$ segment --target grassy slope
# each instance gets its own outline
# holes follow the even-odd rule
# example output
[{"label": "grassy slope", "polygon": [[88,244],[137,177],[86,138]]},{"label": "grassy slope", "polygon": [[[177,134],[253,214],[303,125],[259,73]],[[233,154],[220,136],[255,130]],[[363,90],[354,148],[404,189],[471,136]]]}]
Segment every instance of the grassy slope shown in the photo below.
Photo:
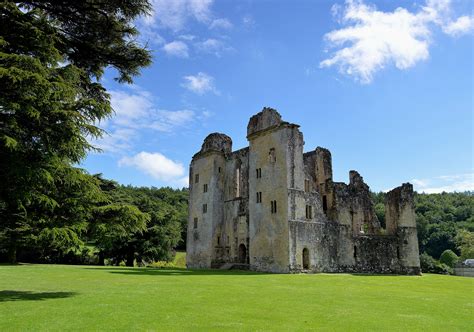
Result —
[{"label": "grassy slope", "polygon": [[190,271],[178,268],[165,270],[138,268],[120,268],[49,265],[22,265],[18,266],[0,266],[0,331],[13,330],[59,330],[70,329],[89,330],[93,329],[146,330],[209,330],[234,329],[257,330],[307,330],[317,328],[324,330],[424,330],[472,330],[474,306],[474,279],[450,276],[428,275],[421,277],[389,276],[366,276],[326,274],[308,275],[276,275],[226,271]]}]

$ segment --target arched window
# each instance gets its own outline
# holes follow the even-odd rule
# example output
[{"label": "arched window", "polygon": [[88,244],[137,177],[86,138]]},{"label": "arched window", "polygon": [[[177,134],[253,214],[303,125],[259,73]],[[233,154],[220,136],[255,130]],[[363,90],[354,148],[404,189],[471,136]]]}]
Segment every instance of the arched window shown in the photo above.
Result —
[{"label": "arched window", "polygon": [[304,248],[302,252],[302,255],[303,269],[307,270],[308,268],[309,270],[310,263],[309,250],[306,248]]}]

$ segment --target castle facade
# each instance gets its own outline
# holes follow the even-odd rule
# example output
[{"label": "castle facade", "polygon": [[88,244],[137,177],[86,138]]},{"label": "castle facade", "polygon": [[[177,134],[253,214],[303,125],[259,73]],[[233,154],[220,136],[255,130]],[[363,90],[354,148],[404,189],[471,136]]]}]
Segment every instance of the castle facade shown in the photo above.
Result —
[{"label": "castle facade", "polygon": [[187,234],[187,268],[230,268],[234,266],[259,271],[280,273],[301,272],[336,272],[420,274],[420,267],[412,185],[407,183],[385,194],[385,228],[381,226],[375,213],[368,186],[356,171],[349,171],[349,184],[333,181],[331,153],[326,149],[318,147],[313,151],[303,153],[304,140],[298,125],[282,121],[280,113],[270,108],[264,108],[262,112],[251,117],[247,129],[248,147],[232,152],[232,140],[224,134],[214,133],[206,137],[200,151],[194,155],[190,167],[190,182],[189,216]]}]

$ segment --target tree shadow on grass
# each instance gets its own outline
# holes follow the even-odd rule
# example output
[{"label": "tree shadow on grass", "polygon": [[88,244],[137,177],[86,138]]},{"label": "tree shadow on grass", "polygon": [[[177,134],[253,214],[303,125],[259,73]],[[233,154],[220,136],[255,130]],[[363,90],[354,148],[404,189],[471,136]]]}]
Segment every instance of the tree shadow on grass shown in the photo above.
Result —
[{"label": "tree shadow on grass", "polygon": [[15,301],[39,301],[51,299],[55,299],[66,298],[71,297],[77,294],[73,292],[41,292],[23,291],[5,290],[0,292],[0,302]]},{"label": "tree shadow on grass", "polygon": [[183,268],[140,268],[110,267],[112,268],[104,267],[90,267],[85,269],[106,271],[113,274],[136,275],[170,276],[199,276],[222,275],[244,276],[253,275],[265,275],[264,273],[242,270],[194,270]]}]

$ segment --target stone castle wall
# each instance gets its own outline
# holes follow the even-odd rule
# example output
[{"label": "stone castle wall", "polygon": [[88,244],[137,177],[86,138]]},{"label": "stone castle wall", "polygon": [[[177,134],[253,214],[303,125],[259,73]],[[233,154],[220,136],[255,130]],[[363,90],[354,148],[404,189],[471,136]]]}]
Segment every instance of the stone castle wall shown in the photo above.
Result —
[{"label": "stone castle wall", "polygon": [[386,229],[382,229],[375,213],[368,186],[357,171],[349,171],[349,184],[332,181],[332,158],[329,150],[318,147],[314,151],[303,153],[304,140],[298,126],[284,121],[275,109],[265,108],[250,119],[247,131],[249,147],[232,152],[232,141],[228,136],[216,133],[209,135],[205,140],[200,151],[193,158],[190,168],[190,194],[187,253],[187,265],[191,268],[207,268],[233,264],[247,265],[252,270],[282,273],[303,271],[310,272],[343,272],[416,274],[420,273],[412,188],[411,184],[405,184],[386,194]]}]

